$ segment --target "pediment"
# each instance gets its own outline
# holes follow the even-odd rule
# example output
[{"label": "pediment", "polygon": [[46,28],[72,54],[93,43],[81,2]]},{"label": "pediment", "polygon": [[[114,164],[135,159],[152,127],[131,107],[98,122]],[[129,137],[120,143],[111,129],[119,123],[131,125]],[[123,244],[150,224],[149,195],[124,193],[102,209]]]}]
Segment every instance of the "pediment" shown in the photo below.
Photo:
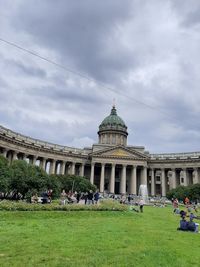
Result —
[{"label": "pediment", "polygon": [[124,149],[120,148],[116,148],[116,149],[102,153],[102,155],[114,156],[121,157],[127,157],[134,156],[133,153],[131,153]]},{"label": "pediment", "polygon": [[111,158],[109,157],[116,158],[124,158],[141,159],[146,159],[147,157],[147,156],[137,151],[132,150],[122,146],[116,146],[118,147],[109,148],[98,151],[91,154],[94,158],[94,156],[98,157],[102,157],[107,158],[105,157]]}]

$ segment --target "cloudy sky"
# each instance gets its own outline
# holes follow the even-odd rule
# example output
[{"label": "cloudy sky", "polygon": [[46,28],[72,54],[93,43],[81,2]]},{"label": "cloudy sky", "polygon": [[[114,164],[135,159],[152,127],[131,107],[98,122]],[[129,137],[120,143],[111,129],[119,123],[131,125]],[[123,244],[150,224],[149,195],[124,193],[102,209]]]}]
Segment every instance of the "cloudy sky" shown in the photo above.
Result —
[{"label": "cloudy sky", "polygon": [[[36,138],[63,145],[79,147],[89,146],[98,141],[97,134],[99,124],[110,112],[114,98],[119,116],[123,119],[128,127],[128,145],[142,145],[152,153],[167,152],[181,152],[200,151],[200,18],[200,0],[108,0],[104,1],[94,0],[57,0],[0,0],[0,124],[17,132]],[[6,43],[2,39],[8,41],[33,52],[62,66],[61,68]]]}]

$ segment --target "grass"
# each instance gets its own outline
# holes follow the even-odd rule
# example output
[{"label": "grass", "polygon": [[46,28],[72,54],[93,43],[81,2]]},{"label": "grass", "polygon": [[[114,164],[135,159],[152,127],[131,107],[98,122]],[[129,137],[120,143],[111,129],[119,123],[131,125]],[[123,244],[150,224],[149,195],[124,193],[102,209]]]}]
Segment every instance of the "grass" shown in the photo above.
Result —
[{"label": "grass", "polygon": [[76,267],[80,266],[95,267],[106,267],[110,266],[119,267],[124,267],[129,266],[140,267],[179,267],[200,266],[200,234],[176,231],[179,223],[179,217],[172,214],[172,208],[162,208],[144,207],[144,214],[136,213],[132,211],[123,212],[111,211],[36,211],[29,212],[17,211],[0,211],[0,266],[24,267],[33,266],[53,266],[60,267],[65,266]]}]

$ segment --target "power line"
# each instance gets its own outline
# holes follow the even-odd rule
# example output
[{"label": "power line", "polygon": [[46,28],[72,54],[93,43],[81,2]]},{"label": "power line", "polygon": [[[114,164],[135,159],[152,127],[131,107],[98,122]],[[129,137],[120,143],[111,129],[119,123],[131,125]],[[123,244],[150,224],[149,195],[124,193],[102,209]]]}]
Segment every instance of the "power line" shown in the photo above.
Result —
[{"label": "power line", "polygon": [[17,44],[4,39],[0,37],[0,41],[23,51],[51,64],[54,65],[59,68],[78,76],[96,84],[98,84],[105,89],[115,93],[135,102],[146,107],[154,110],[158,110],[163,114],[166,116],[171,118],[171,116],[158,108],[145,103],[134,98],[124,93],[106,85],[103,83],[87,76],[86,74],[79,72],[76,71],[70,68],[60,64],[48,58],[44,57],[33,51],[27,49]]}]

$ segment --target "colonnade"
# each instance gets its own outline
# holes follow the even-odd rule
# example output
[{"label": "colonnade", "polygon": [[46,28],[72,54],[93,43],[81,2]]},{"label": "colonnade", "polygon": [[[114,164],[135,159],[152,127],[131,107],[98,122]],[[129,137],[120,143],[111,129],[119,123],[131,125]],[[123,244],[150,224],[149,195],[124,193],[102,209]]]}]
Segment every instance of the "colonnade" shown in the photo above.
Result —
[{"label": "colonnade", "polygon": [[33,155],[15,151],[11,150],[3,149],[4,150],[0,153],[6,158],[7,158],[10,163],[15,160],[24,160],[33,165],[37,165],[39,166],[48,173],[51,174],[58,174],[63,175],[67,174],[84,176],[85,169],[85,165],[83,161],[77,159],[74,161],[70,159],[66,160],[57,160],[50,157],[46,157]]},{"label": "colonnade", "polygon": [[[137,194],[139,185],[142,184],[147,184],[147,166],[141,166],[133,165],[129,163],[123,164],[112,162],[108,163],[102,162],[92,162],[91,165],[90,183],[95,184],[99,187],[100,192],[106,191],[113,194],[115,193],[120,194],[124,194],[128,193],[133,194]],[[104,185],[107,184],[107,188],[106,185]]]},{"label": "colonnade", "polygon": [[22,152],[6,149],[0,146],[0,153],[11,162],[18,159],[25,160],[31,164],[39,166],[49,174],[58,174],[63,175],[68,174],[84,176],[88,178],[92,184],[96,185],[100,192],[105,192],[120,194],[124,194],[128,193],[138,195],[139,185],[143,184],[147,185],[149,195],[153,196],[157,195],[166,196],[167,191],[181,185],[187,186],[193,184],[200,183],[200,167],[194,167],[194,164],[186,167],[181,167],[179,163],[173,164],[173,168],[161,164],[157,164],[157,167],[152,167],[151,164],[145,161],[139,163],[131,161],[132,160],[126,162],[119,159],[113,160],[106,162],[102,159],[98,160],[94,159],[90,160],[86,157],[85,159],[76,157],[60,157],[60,159],[56,159],[52,157],[45,157],[40,154],[39,155],[27,154]]},{"label": "colonnade", "polygon": [[182,167],[177,166],[176,168],[164,168],[160,167],[156,168],[149,168],[149,191],[152,196],[159,194],[158,190],[160,189],[160,195],[165,196],[166,196],[166,192],[170,190],[175,188],[180,185],[186,186],[198,183],[200,183],[200,168],[196,167]]}]

